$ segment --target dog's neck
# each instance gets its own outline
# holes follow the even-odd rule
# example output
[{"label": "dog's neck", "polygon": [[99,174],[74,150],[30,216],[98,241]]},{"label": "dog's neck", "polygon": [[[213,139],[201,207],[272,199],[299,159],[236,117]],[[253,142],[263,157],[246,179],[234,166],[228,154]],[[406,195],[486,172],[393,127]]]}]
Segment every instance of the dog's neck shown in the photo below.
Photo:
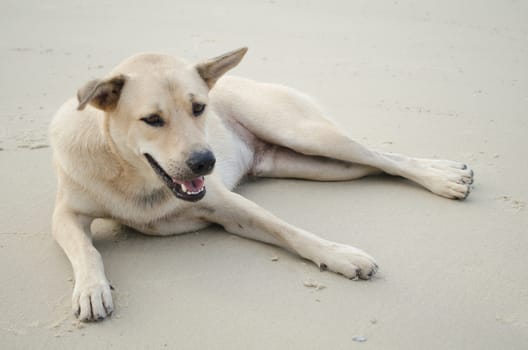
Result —
[{"label": "dog's neck", "polygon": [[136,205],[137,206],[145,209],[150,208],[154,208],[163,203],[173,195],[164,187],[156,189],[149,192],[140,194],[136,194],[133,199]]}]

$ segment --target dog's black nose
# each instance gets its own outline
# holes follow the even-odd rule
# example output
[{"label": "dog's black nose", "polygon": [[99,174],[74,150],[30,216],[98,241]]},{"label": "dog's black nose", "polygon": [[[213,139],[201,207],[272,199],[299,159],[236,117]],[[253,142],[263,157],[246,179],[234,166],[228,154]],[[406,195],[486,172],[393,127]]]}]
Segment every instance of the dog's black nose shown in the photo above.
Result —
[{"label": "dog's black nose", "polygon": [[186,163],[193,173],[197,175],[205,175],[210,173],[213,169],[215,165],[216,160],[214,154],[209,150],[201,150],[192,152]]}]

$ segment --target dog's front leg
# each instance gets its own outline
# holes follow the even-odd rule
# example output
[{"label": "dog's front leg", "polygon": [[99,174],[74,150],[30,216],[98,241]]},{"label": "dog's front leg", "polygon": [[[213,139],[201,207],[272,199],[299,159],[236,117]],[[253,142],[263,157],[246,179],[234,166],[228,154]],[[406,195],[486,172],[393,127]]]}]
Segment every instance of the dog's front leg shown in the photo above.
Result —
[{"label": "dog's front leg", "polygon": [[110,287],[105,275],[101,256],[92,243],[90,227],[93,218],[73,212],[63,203],[57,202],[53,216],[53,234],[56,240],[65,252],[72,265],[75,283],[72,299],[72,307],[75,314],[82,321],[102,320],[113,312],[113,305]]},{"label": "dog's front leg", "polygon": [[208,199],[204,201],[202,213],[206,220],[222,225],[228,231],[238,235],[281,246],[313,262],[323,270],[330,270],[352,279],[358,278],[368,279],[376,273],[378,267],[375,261],[371,256],[359,249],[350,246],[329,241],[303,230],[288,224],[254,203],[237,194],[225,190],[208,195]]}]

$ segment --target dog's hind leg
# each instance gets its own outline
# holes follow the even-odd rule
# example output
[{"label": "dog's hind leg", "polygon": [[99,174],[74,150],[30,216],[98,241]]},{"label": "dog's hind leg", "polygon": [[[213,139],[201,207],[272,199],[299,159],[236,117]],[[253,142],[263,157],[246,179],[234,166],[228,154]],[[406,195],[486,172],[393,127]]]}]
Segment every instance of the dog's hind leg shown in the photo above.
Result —
[{"label": "dog's hind leg", "polygon": [[[362,176],[379,171],[392,175],[404,177],[418,183],[436,194],[453,199],[465,199],[470,191],[470,186],[473,181],[473,172],[464,164],[446,160],[423,159],[410,157],[398,154],[378,151],[368,148],[352,140],[333,125],[311,121],[305,122],[301,120],[289,126],[294,130],[298,136],[282,140],[281,145],[298,153],[312,157],[324,157],[338,162],[328,162],[334,167],[341,165],[341,175],[347,173],[343,167],[351,166],[348,174],[350,179]],[[307,138],[300,135],[313,135],[316,137]],[[308,159],[304,159],[302,163],[306,164]],[[287,170],[293,167],[287,165]],[[282,154],[283,159],[288,155]],[[285,161],[279,159],[279,163]],[[312,173],[318,171],[314,169]]]},{"label": "dog's hind leg", "polygon": [[262,177],[295,178],[312,180],[317,181],[342,181],[358,179],[365,176],[379,174],[383,172],[379,169],[372,167],[319,156],[311,156],[302,154],[280,146],[269,146],[262,149],[259,153],[251,170],[252,175]]},{"label": "dog's hind leg", "polygon": [[[377,169],[388,174],[405,177],[425,187],[434,193],[448,198],[463,199],[469,194],[473,173],[465,164],[444,160],[420,159],[397,154],[377,151],[366,147],[353,140],[334,124],[327,119],[321,109],[308,97],[292,89],[272,84],[260,84],[246,80],[232,79],[226,81],[218,94],[219,98],[230,102],[230,115],[260,140],[267,144],[280,146],[307,156],[323,157],[351,164],[356,164]],[[365,168],[359,168],[358,175],[369,171]],[[307,158],[302,160],[307,164]],[[291,170],[290,166],[285,170]]]}]

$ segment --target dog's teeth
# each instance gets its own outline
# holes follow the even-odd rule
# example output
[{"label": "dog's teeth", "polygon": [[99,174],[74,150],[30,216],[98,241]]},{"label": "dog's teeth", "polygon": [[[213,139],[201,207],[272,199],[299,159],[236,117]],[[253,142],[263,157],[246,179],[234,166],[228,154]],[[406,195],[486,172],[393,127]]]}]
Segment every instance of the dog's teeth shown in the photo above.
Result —
[{"label": "dog's teeth", "polygon": [[203,187],[200,189],[196,191],[189,189],[182,183],[183,184],[180,184],[181,191],[187,194],[188,195],[195,195],[199,194],[204,191],[205,187]]}]

